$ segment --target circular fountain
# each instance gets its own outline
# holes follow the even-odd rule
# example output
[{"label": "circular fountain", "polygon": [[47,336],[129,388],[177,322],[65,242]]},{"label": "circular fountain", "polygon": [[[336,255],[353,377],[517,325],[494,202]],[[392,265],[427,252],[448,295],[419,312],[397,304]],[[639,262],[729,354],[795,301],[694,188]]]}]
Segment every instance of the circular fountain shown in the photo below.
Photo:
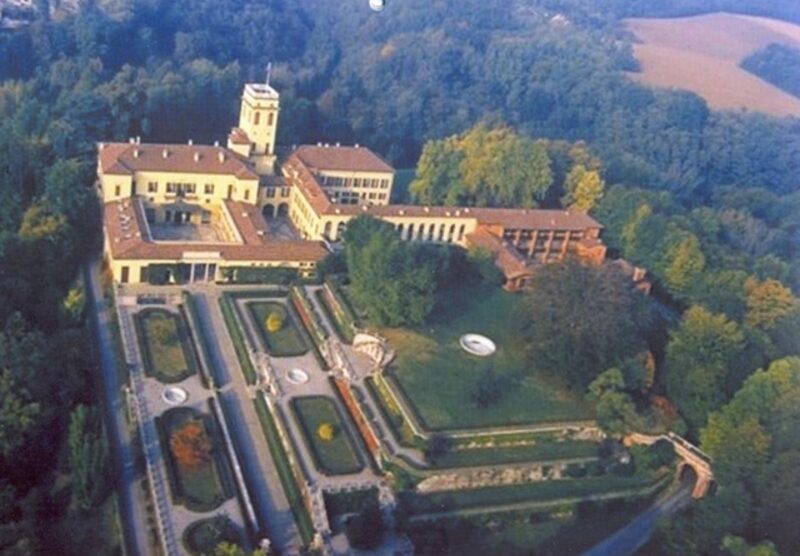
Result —
[{"label": "circular fountain", "polygon": [[286,377],[289,382],[293,384],[306,384],[309,380],[309,376],[307,372],[301,369],[292,369],[287,372]]},{"label": "circular fountain", "polygon": [[164,389],[162,394],[162,398],[167,404],[172,405],[180,405],[186,402],[188,398],[188,392],[183,388],[175,386]]},{"label": "circular fountain", "polygon": [[494,342],[485,336],[477,334],[464,334],[459,341],[461,347],[470,354],[482,357],[486,357],[494,354],[496,350],[496,346]]}]

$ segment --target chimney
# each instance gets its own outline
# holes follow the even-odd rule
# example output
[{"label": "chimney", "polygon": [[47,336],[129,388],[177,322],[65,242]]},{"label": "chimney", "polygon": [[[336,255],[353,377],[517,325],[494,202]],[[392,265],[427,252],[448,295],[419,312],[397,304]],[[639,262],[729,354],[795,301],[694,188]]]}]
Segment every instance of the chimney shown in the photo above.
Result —
[{"label": "chimney", "polygon": [[335,146],[338,148],[342,146],[341,145],[340,142],[336,142]]},{"label": "chimney", "polygon": [[136,144],[140,144],[141,142],[141,138],[142,137],[138,136],[136,138]]},{"label": "chimney", "polygon": [[140,151],[137,147],[135,150],[134,148],[133,154],[134,158],[137,158],[137,160],[140,156]]},{"label": "chimney", "polygon": [[221,151],[218,154],[219,161],[220,163],[224,163],[225,161],[225,153]]},{"label": "chimney", "polygon": [[129,139],[129,143],[131,144],[135,144],[135,139],[134,137],[130,137]]},{"label": "chimney", "polygon": [[359,143],[355,143],[355,148],[360,148],[360,147]]},{"label": "chimney", "polygon": [[188,140],[188,145],[191,146],[193,145],[193,140],[191,139]]},{"label": "chimney", "polygon": [[216,147],[219,147],[220,145],[218,140],[214,142],[214,146]]},{"label": "chimney", "polygon": [[168,149],[164,148],[162,152],[162,155],[164,159],[168,158],[169,154],[169,153]]},{"label": "chimney", "polygon": [[201,156],[199,152],[195,152],[194,155],[194,162],[196,163],[200,161]]}]

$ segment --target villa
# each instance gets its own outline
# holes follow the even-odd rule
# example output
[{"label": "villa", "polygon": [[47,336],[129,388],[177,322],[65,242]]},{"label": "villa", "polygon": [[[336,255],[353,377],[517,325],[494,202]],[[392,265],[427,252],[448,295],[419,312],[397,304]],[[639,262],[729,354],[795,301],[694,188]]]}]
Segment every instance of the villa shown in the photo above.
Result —
[{"label": "villa", "polygon": [[231,130],[226,147],[188,144],[143,144],[135,138],[126,143],[102,143],[98,145],[98,181],[104,208],[105,253],[115,279],[121,283],[152,282],[157,273],[168,281],[191,282],[234,280],[239,269],[264,267],[292,269],[302,276],[314,275],[317,265],[340,241],[349,219],[366,213],[392,224],[402,240],[453,244],[484,249],[493,254],[510,290],[521,289],[534,274],[536,266],[574,256],[597,265],[605,260],[606,248],[599,236],[603,227],[586,213],[560,210],[390,205],[395,170],[384,160],[366,147],[321,144],[298,146],[279,158],[275,149],[280,100],[278,92],[267,84],[246,84],[242,100],[239,125]]}]

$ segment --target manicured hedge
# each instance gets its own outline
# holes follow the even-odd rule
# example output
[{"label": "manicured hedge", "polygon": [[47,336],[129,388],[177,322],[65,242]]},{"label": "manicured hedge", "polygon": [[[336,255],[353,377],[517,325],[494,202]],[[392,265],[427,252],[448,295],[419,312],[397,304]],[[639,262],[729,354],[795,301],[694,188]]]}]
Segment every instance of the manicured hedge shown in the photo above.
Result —
[{"label": "manicured hedge", "polygon": [[237,322],[231,302],[224,294],[219,299],[220,307],[238,359],[247,383],[253,386],[257,381],[257,373],[253,366],[240,328]]}]

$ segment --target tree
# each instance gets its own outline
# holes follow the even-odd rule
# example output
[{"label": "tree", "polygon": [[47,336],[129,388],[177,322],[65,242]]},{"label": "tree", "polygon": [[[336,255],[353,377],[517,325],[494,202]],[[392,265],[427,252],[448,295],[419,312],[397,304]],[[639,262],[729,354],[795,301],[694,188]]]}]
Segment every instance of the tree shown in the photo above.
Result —
[{"label": "tree", "polygon": [[745,299],[747,310],[745,321],[748,325],[764,329],[771,329],[782,319],[798,307],[797,299],[792,294],[791,290],[776,280],[770,279],[760,281],[754,278],[748,278],[744,283]]},{"label": "tree", "polygon": [[273,333],[277,332],[282,328],[284,324],[284,317],[276,312],[271,312],[265,321],[265,325],[268,332]]},{"label": "tree", "polygon": [[489,127],[479,124],[464,134],[437,141],[429,141],[425,146],[417,168],[416,178],[409,188],[416,203],[479,206],[518,206],[533,207],[542,199],[553,182],[553,177],[546,143],[532,140],[519,135],[507,127]]},{"label": "tree", "polygon": [[402,242],[391,224],[366,216],[360,216],[349,223],[344,235],[347,264],[353,298],[358,305],[367,312],[369,318],[379,324],[392,326],[423,323],[434,307],[439,279],[446,274],[448,255],[442,247]]},{"label": "tree", "polygon": [[626,387],[622,371],[618,368],[611,368],[601,374],[589,384],[587,398],[595,404],[597,421],[601,429],[608,434],[614,436],[621,436],[633,429],[637,428],[639,421],[634,402],[629,394],[625,391]]},{"label": "tree", "polygon": [[97,408],[78,405],[71,414],[68,433],[69,461],[72,477],[72,489],[79,506],[82,510],[87,511],[101,503],[108,491],[108,445],[107,438],[103,429],[101,415]]},{"label": "tree", "polygon": [[22,444],[25,434],[35,423],[35,419],[40,413],[39,404],[30,400],[29,394],[17,384],[8,370],[0,370],[0,455],[7,456]]},{"label": "tree", "polygon": [[574,210],[588,212],[595,208],[604,195],[605,184],[602,179],[598,170],[587,170],[585,166],[577,164],[570,171],[565,181],[565,195],[562,199],[562,205]]},{"label": "tree", "polygon": [[170,448],[179,466],[188,469],[192,469],[201,466],[210,460],[213,448],[213,444],[207,434],[205,428],[202,423],[196,420],[192,420],[185,423],[172,434],[170,438]]},{"label": "tree", "polygon": [[723,538],[722,545],[719,547],[729,556],[780,556],[775,546],[772,542],[768,541],[761,542],[756,545],[750,545],[747,541],[742,538],[731,535],[727,535]]},{"label": "tree", "polygon": [[705,257],[702,251],[697,237],[690,234],[678,243],[671,246],[667,253],[667,265],[664,271],[664,278],[667,289],[674,295],[681,298],[686,298],[699,280],[705,267]]},{"label": "tree", "polygon": [[678,407],[692,430],[697,431],[705,423],[709,413],[723,405],[728,400],[727,380],[744,348],[744,336],[737,324],[721,314],[715,314],[702,307],[694,306],[685,312],[678,328],[671,333],[666,353],[665,370],[666,387],[668,396]]},{"label": "tree", "polygon": [[564,378],[567,383],[584,388],[604,370],[643,350],[646,336],[651,327],[651,315],[649,301],[644,296],[630,288],[627,278],[613,265],[597,267],[584,265],[577,261],[569,259],[562,263],[547,265],[537,270],[530,289],[520,301],[514,316],[519,324],[520,333],[526,343],[527,353],[533,368]]}]

